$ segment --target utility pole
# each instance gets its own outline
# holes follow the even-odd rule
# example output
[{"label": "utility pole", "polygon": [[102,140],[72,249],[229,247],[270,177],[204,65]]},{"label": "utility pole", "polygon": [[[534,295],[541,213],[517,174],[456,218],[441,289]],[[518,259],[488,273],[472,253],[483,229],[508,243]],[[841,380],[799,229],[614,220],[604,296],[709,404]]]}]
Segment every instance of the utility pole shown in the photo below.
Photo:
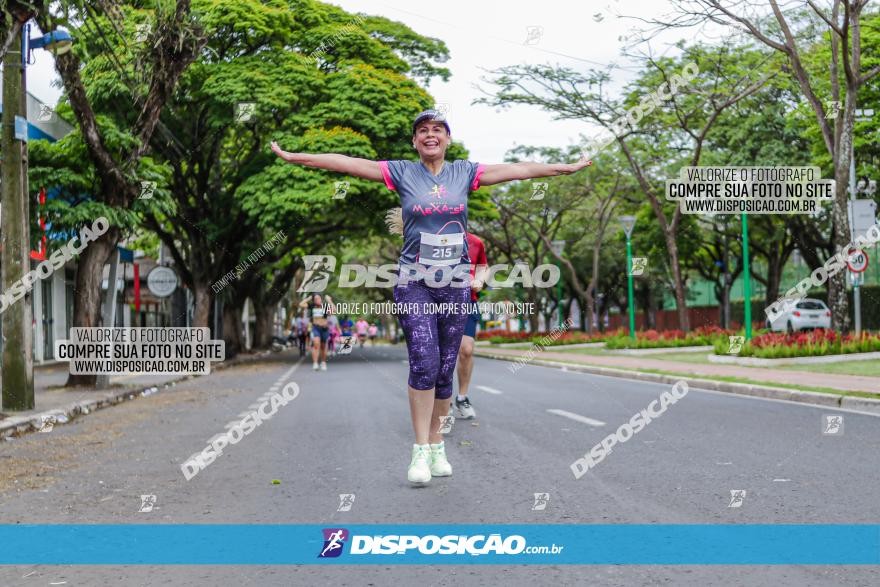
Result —
[{"label": "utility pole", "polygon": [[[21,131],[21,120],[26,118],[24,66],[24,39],[27,34],[26,27],[22,27],[21,51],[16,51],[11,47],[4,57],[2,131],[0,138],[0,183],[2,187],[0,225],[0,280],[4,294],[30,270],[29,245],[29,204],[27,196],[27,123],[24,123],[24,139],[16,139],[16,118]],[[2,408],[7,411],[34,409],[33,366],[33,326],[31,293],[27,292],[21,299],[8,305],[0,318],[2,333]]]},{"label": "utility pole", "polygon": [[751,283],[749,253],[748,242],[748,225],[747,216],[744,212],[741,216],[742,226],[743,275],[744,316],[745,340],[749,342],[752,338],[751,294]]}]

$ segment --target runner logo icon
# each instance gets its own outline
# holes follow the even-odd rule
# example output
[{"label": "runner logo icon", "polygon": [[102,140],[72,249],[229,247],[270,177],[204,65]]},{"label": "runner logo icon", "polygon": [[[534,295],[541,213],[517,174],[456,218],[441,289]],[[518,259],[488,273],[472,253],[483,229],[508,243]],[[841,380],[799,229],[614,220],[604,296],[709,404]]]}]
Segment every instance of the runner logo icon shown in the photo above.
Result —
[{"label": "runner logo icon", "polygon": [[540,511],[545,510],[547,506],[550,499],[549,493],[534,493],[534,503],[531,509],[534,511]]},{"label": "runner logo icon", "polygon": [[303,255],[303,262],[306,271],[301,286],[296,290],[300,293],[306,292],[311,293],[323,292],[329,283],[329,279],[335,268],[336,260],[334,256],[318,255]]},{"label": "runner logo icon", "polygon": [[339,557],[342,553],[344,544],[349,536],[349,530],[341,528],[322,529],[324,537],[323,548],[319,555],[319,558],[332,558]]},{"label": "runner logo icon", "polygon": [[731,508],[738,508],[742,506],[746,495],[746,490],[730,490],[731,497],[729,505],[726,507]]},{"label": "runner logo icon", "polygon": [[340,504],[337,509],[337,512],[346,512],[351,510],[355,498],[355,494],[339,494]]},{"label": "runner logo icon", "polygon": [[824,415],[823,420],[824,422],[822,434],[827,435],[843,435],[843,416],[837,415]]},{"label": "runner logo icon", "polygon": [[337,352],[340,355],[350,354],[353,349],[353,336],[342,336],[340,339],[340,346]]}]

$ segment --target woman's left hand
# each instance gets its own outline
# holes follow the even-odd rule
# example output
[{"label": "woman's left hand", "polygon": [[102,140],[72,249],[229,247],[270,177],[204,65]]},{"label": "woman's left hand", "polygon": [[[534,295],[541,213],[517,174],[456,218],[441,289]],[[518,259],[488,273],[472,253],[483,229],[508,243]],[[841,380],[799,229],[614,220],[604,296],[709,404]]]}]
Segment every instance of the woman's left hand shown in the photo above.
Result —
[{"label": "woman's left hand", "polygon": [[573,164],[569,164],[567,167],[566,174],[571,174],[576,172],[584,168],[592,165],[592,160],[588,160],[587,158],[582,158],[577,162]]}]

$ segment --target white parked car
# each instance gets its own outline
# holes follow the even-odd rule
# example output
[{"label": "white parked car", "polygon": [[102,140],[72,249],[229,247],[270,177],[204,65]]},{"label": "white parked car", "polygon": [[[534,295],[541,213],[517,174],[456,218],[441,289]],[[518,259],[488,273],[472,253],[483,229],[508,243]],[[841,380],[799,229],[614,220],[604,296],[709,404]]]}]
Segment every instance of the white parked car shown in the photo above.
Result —
[{"label": "white parked car", "polygon": [[768,318],[765,326],[773,331],[781,331],[794,332],[807,329],[830,328],[831,318],[831,311],[821,299],[805,298],[795,304],[771,323]]}]

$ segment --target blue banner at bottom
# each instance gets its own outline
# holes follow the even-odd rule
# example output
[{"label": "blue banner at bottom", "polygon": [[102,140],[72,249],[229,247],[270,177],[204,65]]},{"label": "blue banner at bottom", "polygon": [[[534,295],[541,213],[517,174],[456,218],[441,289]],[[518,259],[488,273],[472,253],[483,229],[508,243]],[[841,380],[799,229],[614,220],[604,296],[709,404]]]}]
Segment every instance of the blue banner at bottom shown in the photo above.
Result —
[{"label": "blue banner at bottom", "polygon": [[880,565],[880,525],[423,525],[134,525],[0,525],[0,564],[167,565],[412,564],[527,564],[796,565]]}]

